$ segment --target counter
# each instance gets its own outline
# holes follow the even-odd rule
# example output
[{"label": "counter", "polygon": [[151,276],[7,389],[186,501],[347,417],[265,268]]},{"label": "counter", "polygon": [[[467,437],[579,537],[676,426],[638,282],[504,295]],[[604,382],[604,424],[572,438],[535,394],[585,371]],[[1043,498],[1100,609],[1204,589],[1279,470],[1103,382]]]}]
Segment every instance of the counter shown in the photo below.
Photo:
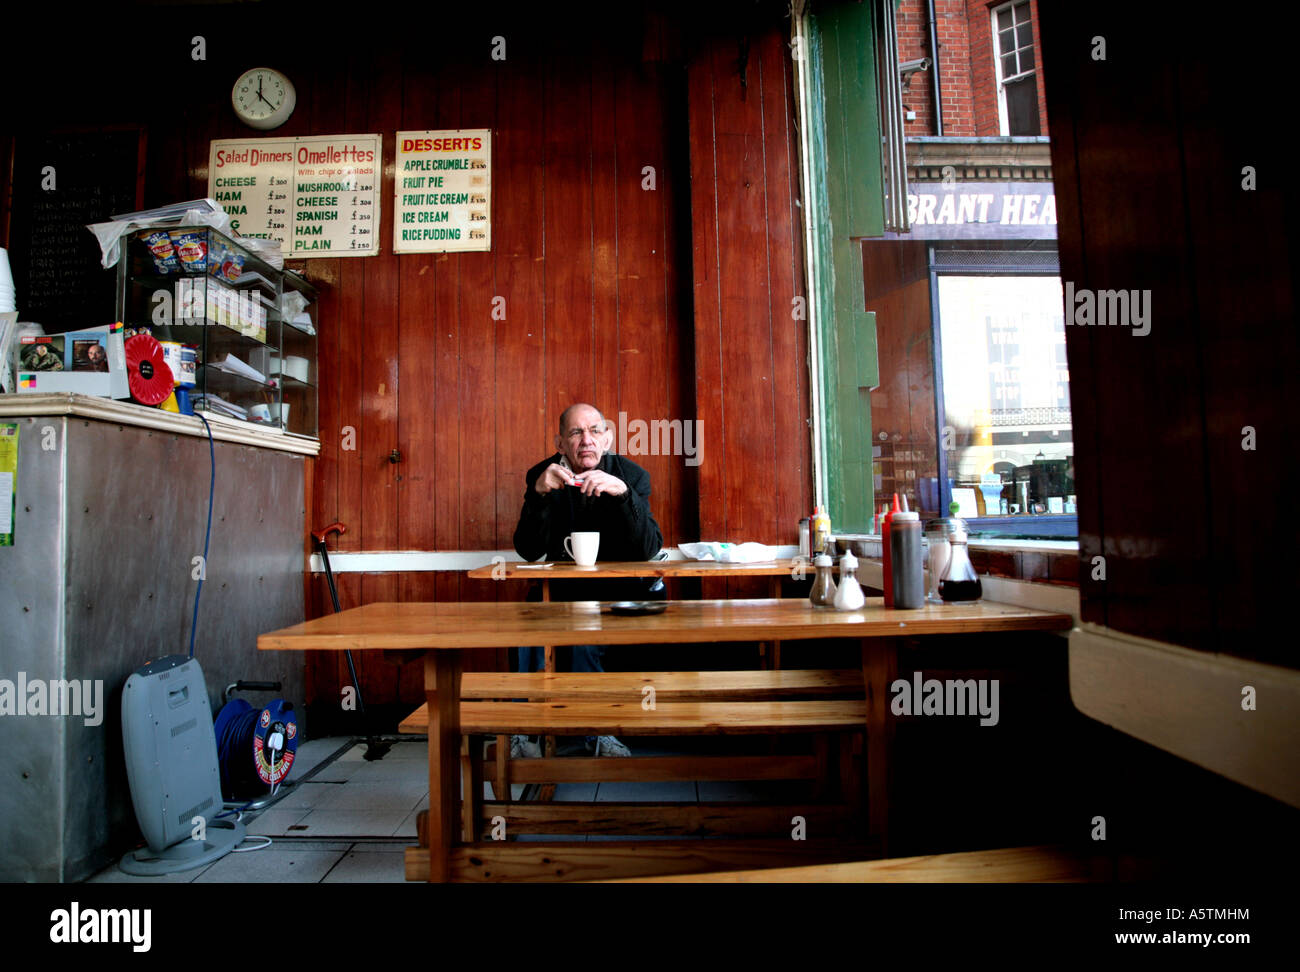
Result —
[{"label": "counter", "polygon": [[[128,403],[77,395],[0,395],[0,422],[18,423],[19,434],[13,545],[0,548],[0,692],[37,683],[81,682],[99,690],[98,711],[89,717],[4,711],[0,723],[0,881],[76,881],[94,872],[140,841],[125,772],[120,712],[122,686],[130,673],[155,656],[188,653],[199,558],[203,553],[211,467],[207,435],[200,420]],[[203,668],[214,716],[226,685],[241,678],[282,681],[280,696],[300,706],[305,702],[302,658],[255,652],[257,633],[304,620],[304,457],[318,451],[316,440],[265,431],[239,423],[212,421],[216,470],[212,528],[199,614],[195,655]],[[247,696],[255,706],[273,697],[264,693]]]}]

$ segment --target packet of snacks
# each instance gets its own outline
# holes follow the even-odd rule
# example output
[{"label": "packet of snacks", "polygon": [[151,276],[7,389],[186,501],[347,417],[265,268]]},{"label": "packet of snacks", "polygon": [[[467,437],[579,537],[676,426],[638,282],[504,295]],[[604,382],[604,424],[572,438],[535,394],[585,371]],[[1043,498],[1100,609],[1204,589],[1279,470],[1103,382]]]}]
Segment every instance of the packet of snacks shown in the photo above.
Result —
[{"label": "packet of snacks", "polygon": [[156,268],[160,274],[167,274],[175,272],[180,269],[180,263],[177,257],[169,235],[166,231],[158,230],[149,230],[139,234],[139,238],[145,242],[151,252]]},{"label": "packet of snacks", "polygon": [[207,237],[205,232],[190,230],[172,230],[169,234],[174,248],[180,260],[182,268],[188,271],[205,271],[207,266]]}]

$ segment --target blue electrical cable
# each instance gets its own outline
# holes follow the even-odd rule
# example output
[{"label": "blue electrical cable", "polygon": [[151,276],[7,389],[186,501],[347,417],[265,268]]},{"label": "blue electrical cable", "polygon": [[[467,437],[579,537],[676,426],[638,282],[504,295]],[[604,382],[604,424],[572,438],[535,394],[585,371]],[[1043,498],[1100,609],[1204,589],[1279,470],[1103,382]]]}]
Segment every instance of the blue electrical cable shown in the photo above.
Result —
[{"label": "blue electrical cable", "polygon": [[215,485],[215,449],[210,425],[201,413],[195,412],[196,416],[203,422],[209,439],[211,471],[207,523],[204,546],[202,568],[195,597],[190,643],[189,658],[194,657],[199,601],[207,564],[211,529],[211,525]]}]

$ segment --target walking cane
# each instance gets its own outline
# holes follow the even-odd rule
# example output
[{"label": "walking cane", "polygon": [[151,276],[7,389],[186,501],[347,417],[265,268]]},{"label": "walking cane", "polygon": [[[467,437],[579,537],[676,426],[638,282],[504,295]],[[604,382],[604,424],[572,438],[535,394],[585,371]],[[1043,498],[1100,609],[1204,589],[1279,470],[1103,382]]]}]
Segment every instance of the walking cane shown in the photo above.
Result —
[{"label": "walking cane", "polygon": [[[341,610],[336,584],[329,561],[326,541],[329,535],[336,532],[342,534],[346,532],[346,526],[339,522],[335,522],[321,530],[311,532],[315,547],[321,558],[332,602],[334,612],[338,614]],[[363,697],[352,654],[350,649],[345,649],[345,656],[353,686],[356,693],[358,709],[363,725],[370,729],[366,715]],[[391,748],[391,743],[380,742],[371,730],[367,732],[367,748],[364,754],[364,759],[371,761],[381,760]]]}]

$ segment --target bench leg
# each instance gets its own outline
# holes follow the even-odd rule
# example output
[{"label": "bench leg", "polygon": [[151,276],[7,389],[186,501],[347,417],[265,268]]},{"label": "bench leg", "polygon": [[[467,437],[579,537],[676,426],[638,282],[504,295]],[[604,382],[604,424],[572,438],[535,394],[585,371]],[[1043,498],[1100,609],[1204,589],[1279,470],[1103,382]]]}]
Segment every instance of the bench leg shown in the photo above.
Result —
[{"label": "bench leg", "polygon": [[889,817],[891,796],[892,755],[894,724],[889,708],[889,688],[897,674],[897,658],[900,640],[893,638],[866,638],[861,640],[861,654],[867,707],[866,726],[866,767],[868,835],[880,841],[883,855],[888,856]]},{"label": "bench leg", "polygon": [[[550,645],[544,647],[544,671],[548,673],[556,672],[555,647]],[[554,798],[555,784],[540,784],[537,799],[541,802],[551,802]],[[556,737],[547,735],[543,740],[543,757],[551,758],[556,755]]]},{"label": "bench leg", "polygon": [[816,777],[814,781],[813,799],[817,801],[825,800],[829,791],[830,775],[832,760],[831,752],[832,740],[829,733],[818,733],[814,738],[814,755],[816,762]]},{"label": "bench leg", "polygon": [[466,735],[462,737],[461,755],[462,817],[461,832],[463,842],[472,843],[477,840],[477,830],[483,794],[482,760],[478,753],[474,752],[474,743],[477,738]]},{"label": "bench leg", "polygon": [[429,714],[428,741],[429,806],[428,821],[429,882],[447,882],[450,877],[450,851],[461,829],[457,804],[460,793],[460,749],[459,704],[462,659],[457,649],[427,651],[425,658],[425,691]]},{"label": "bench leg", "polygon": [[510,749],[511,737],[507,735],[497,735],[496,740],[495,781],[493,786],[497,802],[512,802],[512,792],[510,778]]},{"label": "bench leg", "polygon": [[860,733],[842,733],[839,739],[839,773],[841,798],[856,816],[860,815],[861,805],[861,795],[859,773]]}]

